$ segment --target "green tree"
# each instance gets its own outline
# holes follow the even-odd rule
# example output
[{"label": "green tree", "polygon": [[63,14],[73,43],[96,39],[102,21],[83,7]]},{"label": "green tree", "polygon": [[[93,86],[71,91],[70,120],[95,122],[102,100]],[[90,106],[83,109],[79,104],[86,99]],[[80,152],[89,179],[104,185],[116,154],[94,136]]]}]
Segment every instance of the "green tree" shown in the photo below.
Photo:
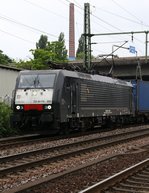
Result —
[{"label": "green tree", "polygon": [[64,33],[60,33],[60,34],[57,41],[55,41],[49,42],[47,36],[41,35],[39,40],[36,44],[36,49],[29,50],[32,52],[33,57],[34,58],[29,61],[25,62],[24,61],[20,61],[17,65],[18,67],[28,69],[44,69],[49,68],[49,64],[50,62],[59,63],[66,62],[67,60],[67,52],[65,44]]},{"label": "green tree", "polygon": [[3,52],[4,51],[0,50],[0,64],[6,64],[4,65],[11,63],[12,63],[12,61],[7,55],[3,54]]},{"label": "green tree", "polygon": [[34,57],[31,62],[32,62],[32,69],[44,69],[48,68],[48,67],[47,63],[52,60],[53,56],[54,58],[54,53],[49,51],[50,50],[39,49],[35,49],[37,50],[32,50],[32,53]]},{"label": "green tree", "polygon": [[53,59],[53,53],[50,52],[46,50],[42,49],[37,49],[33,50],[29,50],[32,52],[33,57],[34,58],[29,61],[23,62],[25,61],[20,61],[17,65],[17,67],[27,69],[39,69],[37,70],[42,69],[47,69],[48,67],[47,62],[48,64],[49,59],[50,61],[52,57]]},{"label": "green tree", "polygon": [[[81,37],[79,39],[79,43],[78,48],[76,54],[76,59],[84,59],[84,37],[82,34]],[[91,57],[91,59],[94,59],[95,58],[92,54]]]},{"label": "green tree", "polygon": [[84,38],[82,34],[81,37],[79,39],[79,43],[78,48],[76,54],[76,58],[79,59],[83,59],[84,57]]},{"label": "green tree", "polygon": [[65,44],[64,33],[61,32],[58,39],[57,48],[56,52],[57,56],[57,57],[60,61],[64,61],[67,60],[67,50]]},{"label": "green tree", "polygon": [[36,49],[46,49],[48,41],[48,37],[45,35],[41,35],[39,40],[36,44]]},{"label": "green tree", "polygon": [[[45,40],[44,48],[39,47],[41,48],[40,49],[32,50],[32,53],[34,57],[34,60],[36,60],[39,65],[40,62],[40,66],[42,66],[41,63],[44,65],[46,65],[48,61],[57,63],[66,62],[67,60],[67,52],[65,44],[64,33],[61,32],[59,36],[57,41],[51,41],[53,42],[47,41],[46,37]],[[44,37],[42,36],[41,36],[39,41]],[[36,61],[32,61],[34,62]]]},{"label": "green tree", "polygon": [[58,36],[58,41],[48,42],[48,45],[46,49],[47,50],[51,53],[52,53],[50,60],[54,62],[58,62],[58,63],[67,61],[67,52],[65,44],[64,33],[60,33],[59,38]]}]

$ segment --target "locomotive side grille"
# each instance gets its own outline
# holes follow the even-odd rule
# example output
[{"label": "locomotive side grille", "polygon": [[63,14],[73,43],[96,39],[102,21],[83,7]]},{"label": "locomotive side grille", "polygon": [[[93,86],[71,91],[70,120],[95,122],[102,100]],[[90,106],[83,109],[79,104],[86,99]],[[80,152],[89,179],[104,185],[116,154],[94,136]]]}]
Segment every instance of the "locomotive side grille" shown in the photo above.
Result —
[{"label": "locomotive side grille", "polygon": [[130,102],[129,99],[129,90],[130,88],[125,86],[119,85],[113,85],[109,83],[98,82],[94,81],[95,82],[87,81],[84,83],[82,82],[80,86],[80,96],[81,94],[80,102],[80,106],[83,107],[87,106],[90,107],[97,107],[97,106],[102,108],[103,107],[129,107]]}]

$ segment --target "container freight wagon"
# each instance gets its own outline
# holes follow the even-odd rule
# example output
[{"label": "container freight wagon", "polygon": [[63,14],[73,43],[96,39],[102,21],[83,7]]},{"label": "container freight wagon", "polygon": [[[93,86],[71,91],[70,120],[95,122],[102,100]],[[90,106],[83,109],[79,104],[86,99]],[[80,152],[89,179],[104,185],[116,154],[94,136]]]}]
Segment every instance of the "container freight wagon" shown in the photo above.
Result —
[{"label": "container freight wagon", "polygon": [[134,102],[136,114],[141,115],[142,113],[142,116],[148,119],[149,119],[149,81],[135,80],[132,81],[133,86],[133,90]]}]

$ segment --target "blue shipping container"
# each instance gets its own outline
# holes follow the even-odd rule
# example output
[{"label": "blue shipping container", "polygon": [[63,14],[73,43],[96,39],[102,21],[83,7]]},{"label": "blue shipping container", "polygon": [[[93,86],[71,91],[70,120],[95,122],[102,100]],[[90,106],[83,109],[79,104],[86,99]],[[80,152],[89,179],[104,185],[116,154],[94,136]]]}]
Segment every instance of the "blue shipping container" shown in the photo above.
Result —
[{"label": "blue shipping container", "polygon": [[136,81],[132,81],[133,87],[133,94],[135,106],[136,111],[141,112],[139,113],[144,112],[149,112],[149,81],[145,81],[140,80]]}]

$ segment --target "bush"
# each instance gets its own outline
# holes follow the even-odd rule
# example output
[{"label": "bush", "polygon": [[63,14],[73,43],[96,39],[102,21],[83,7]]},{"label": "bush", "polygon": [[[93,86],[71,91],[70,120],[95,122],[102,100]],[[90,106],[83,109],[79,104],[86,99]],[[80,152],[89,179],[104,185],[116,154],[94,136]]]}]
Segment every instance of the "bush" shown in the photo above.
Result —
[{"label": "bush", "polygon": [[4,103],[0,102],[0,137],[4,137],[12,135],[16,133],[17,131],[14,129],[10,127],[10,122],[11,108],[7,105]]}]

